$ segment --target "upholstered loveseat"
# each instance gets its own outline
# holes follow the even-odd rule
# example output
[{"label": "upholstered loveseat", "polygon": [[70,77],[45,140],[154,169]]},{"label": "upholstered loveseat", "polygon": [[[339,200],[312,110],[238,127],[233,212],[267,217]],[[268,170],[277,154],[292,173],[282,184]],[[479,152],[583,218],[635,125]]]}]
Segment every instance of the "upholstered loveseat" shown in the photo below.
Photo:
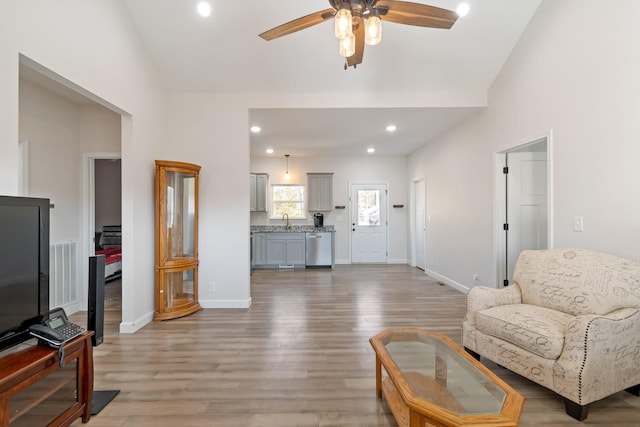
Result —
[{"label": "upholstered loveseat", "polygon": [[500,289],[478,286],[471,289],[467,296],[467,312],[463,323],[462,340],[464,347],[478,359],[482,356],[547,388],[564,397],[567,414],[582,421],[588,416],[588,404],[617,392],[625,390],[638,396],[640,389],[640,262],[628,260],[597,252],[573,249],[560,250],[523,251],[517,261],[512,285]]}]

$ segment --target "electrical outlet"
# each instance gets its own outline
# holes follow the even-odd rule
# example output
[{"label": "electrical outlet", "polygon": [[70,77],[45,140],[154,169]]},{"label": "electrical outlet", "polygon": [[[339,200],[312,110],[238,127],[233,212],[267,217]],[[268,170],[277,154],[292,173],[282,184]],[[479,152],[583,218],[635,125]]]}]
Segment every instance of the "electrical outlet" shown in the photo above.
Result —
[{"label": "electrical outlet", "polygon": [[215,282],[211,281],[208,283],[209,287],[209,292],[215,292]]}]

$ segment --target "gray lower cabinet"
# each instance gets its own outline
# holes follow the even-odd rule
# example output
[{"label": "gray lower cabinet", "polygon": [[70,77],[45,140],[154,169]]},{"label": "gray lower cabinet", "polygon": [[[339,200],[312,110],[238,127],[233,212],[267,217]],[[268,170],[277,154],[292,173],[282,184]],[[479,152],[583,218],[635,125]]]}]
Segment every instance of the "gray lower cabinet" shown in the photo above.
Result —
[{"label": "gray lower cabinet", "polygon": [[[292,267],[299,268],[305,267],[305,233],[286,232],[284,233],[254,233],[254,264],[256,268],[288,268]],[[264,240],[260,235],[265,236]]]},{"label": "gray lower cabinet", "polygon": [[266,233],[253,233],[253,242],[252,265],[255,267],[259,267],[263,266],[267,264],[267,244]]}]

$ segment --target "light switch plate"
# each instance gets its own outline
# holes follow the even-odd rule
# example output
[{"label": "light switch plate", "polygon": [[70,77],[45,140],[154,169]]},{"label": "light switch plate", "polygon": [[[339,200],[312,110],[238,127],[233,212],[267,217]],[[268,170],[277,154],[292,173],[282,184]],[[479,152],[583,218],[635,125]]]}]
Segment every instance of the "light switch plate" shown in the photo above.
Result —
[{"label": "light switch plate", "polygon": [[581,216],[574,216],[573,219],[573,231],[576,232],[583,232],[583,217]]}]

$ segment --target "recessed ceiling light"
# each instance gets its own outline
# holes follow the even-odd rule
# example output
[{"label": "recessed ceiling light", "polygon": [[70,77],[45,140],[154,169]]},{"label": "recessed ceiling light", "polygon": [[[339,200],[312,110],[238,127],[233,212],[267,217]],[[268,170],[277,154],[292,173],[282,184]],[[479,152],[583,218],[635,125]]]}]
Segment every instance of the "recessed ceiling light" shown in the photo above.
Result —
[{"label": "recessed ceiling light", "polygon": [[368,148],[367,151],[369,153],[374,153],[375,151],[375,149],[373,148]]},{"label": "recessed ceiling light", "polygon": [[388,132],[392,132],[396,131],[397,128],[396,125],[388,125],[386,128],[386,129]]},{"label": "recessed ceiling light", "polygon": [[259,133],[261,130],[262,129],[258,126],[252,126],[250,129],[252,133]]},{"label": "recessed ceiling light", "polygon": [[210,16],[211,12],[211,5],[206,1],[200,1],[197,5],[197,10],[199,15],[203,17],[207,17]]},{"label": "recessed ceiling light", "polygon": [[266,151],[266,153],[271,154],[275,151],[271,148],[267,148]]},{"label": "recessed ceiling light", "polygon": [[463,17],[467,15],[469,13],[470,9],[470,7],[468,3],[462,3],[457,7],[456,12],[459,17]]}]

